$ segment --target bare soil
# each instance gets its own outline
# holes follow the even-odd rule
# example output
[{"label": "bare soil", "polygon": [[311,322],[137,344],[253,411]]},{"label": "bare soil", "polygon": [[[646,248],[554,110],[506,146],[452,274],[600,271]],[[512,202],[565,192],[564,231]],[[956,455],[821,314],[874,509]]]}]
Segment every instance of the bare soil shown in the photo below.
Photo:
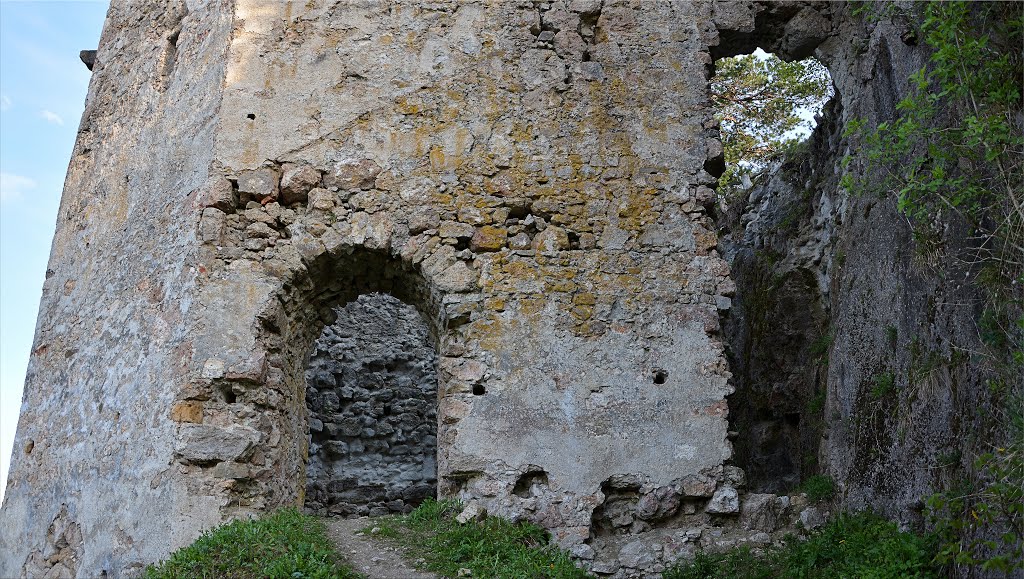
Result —
[{"label": "bare soil", "polygon": [[417,570],[411,562],[405,560],[400,550],[362,532],[362,529],[373,526],[373,519],[367,517],[351,519],[335,518],[324,518],[327,529],[327,534],[354,570],[367,576],[372,579],[438,579],[437,575]]}]

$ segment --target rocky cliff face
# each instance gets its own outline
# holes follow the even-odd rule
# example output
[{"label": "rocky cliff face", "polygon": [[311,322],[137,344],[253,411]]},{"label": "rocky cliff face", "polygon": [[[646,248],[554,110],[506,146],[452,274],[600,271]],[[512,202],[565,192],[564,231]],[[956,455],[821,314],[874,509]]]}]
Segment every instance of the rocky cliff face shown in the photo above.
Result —
[{"label": "rocky cliff face", "polygon": [[[975,281],[977,270],[954,259],[968,242],[964,224],[949,218],[941,251],[928,253],[915,240],[909,221],[897,211],[895,198],[852,194],[839,186],[843,156],[862,154],[842,135],[850,118],[867,119],[869,126],[895,118],[896,104],[910,92],[909,77],[926,63],[931,50],[917,40],[913,7],[855,17],[844,3],[829,6],[830,34],[813,51],[832,73],[837,92],[804,152],[778,162],[721,220],[726,230],[722,244],[737,285],[734,306],[725,324],[736,391],[730,398],[738,464],[746,469],[755,488],[779,491],[816,472],[828,474],[838,482],[842,503],[851,508],[870,507],[906,522],[921,523],[922,499],[969,471],[970,457],[1001,436],[988,418],[997,410],[1000,398],[984,386],[989,374],[976,326],[985,292]],[[1019,378],[1009,386],[1019,392],[1023,386]]]}]

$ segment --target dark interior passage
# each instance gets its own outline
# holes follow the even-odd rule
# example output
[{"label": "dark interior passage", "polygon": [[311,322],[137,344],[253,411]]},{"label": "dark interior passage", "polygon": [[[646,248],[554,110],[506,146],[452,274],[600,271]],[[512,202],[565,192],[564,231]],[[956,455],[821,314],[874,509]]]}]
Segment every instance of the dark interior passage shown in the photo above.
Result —
[{"label": "dark interior passage", "polygon": [[306,371],[306,402],[309,415],[310,442],[305,507],[316,513],[349,516],[406,512],[436,493],[436,452],[437,398],[436,353],[430,338],[427,322],[416,309],[387,294],[366,294],[336,310],[338,321],[326,327],[314,345]]}]

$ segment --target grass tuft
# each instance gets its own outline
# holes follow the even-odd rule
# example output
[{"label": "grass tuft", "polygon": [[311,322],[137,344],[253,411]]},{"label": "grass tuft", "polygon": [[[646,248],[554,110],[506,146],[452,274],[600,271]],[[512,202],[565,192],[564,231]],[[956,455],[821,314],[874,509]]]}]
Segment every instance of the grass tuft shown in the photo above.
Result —
[{"label": "grass tuft", "polygon": [[447,576],[459,576],[459,569],[469,569],[474,577],[578,579],[588,577],[584,571],[576,567],[568,554],[549,543],[547,533],[535,524],[513,523],[498,517],[488,517],[484,521],[459,524],[454,518],[462,508],[457,501],[437,501],[429,499],[408,515],[377,520],[373,526],[378,528],[372,535],[401,545],[411,559],[423,559],[423,568]]},{"label": "grass tuft", "polygon": [[211,578],[242,579],[273,577],[296,579],[356,579],[363,577],[347,567],[326,536],[324,524],[316,518],[304,515],[294,508],[278,510],[256,520],[237,520],[207,531],[191,545],[175,552],[166,561],[147,567],[144,574],[146,579]]},{"label": "grass tuft", "polygon": [[801,485],[800,490],[807,494],[808,499],[813,503],[816,503],[831,499],[834,496],[836,488],[833,479],[825,475],[814,475],[810,477]]},{"label": "grass tuft", "polygon": [[900,531],[895,523],[870,513],[844,514],[804,540],[790,536],[781,548],[771,549],[763,556],[758,556],[746,547],[719,554],[698,553],[694,561],[678,565],[667,570],[664,579],[770,579],[785,577],[812,579],[851,578],[929,578],[941,576],[941,570],[933,563],[934,545],[932,539]]}]

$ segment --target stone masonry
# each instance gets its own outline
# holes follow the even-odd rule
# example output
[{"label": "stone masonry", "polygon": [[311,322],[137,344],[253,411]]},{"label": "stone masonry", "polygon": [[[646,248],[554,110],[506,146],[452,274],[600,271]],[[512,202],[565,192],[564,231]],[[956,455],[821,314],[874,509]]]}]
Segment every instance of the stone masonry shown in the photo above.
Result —
[{"label": "stone masonry", "polygon": [[[741,472],[728,466],[728,375],[718,320],[734,289],[708,214],[722,151],[707,94],[718,29],[748,34],[763,7],[752,3],[583,0],[541,2],[188,0],[115,0],[108,13],[58,219],[0,527],[0,575],[130,576],[224,520],[304,502],[312,449],[304,373],[314,342],[339,308],[370,292],[390,294],[425,315],[437,352],[437,494],[479,504],[493,514],[539,522],[586,564],[620,576],[654,572],[680,552],[663,542],[693,540],[678,521],[738,520]],[[777,34],[798,47],[816,12],[807,7]]]},{"label": "stone masonry", "polygon": [[376,515],[407,512],[427,498],[436,496],[436,469],[437,387],[435,350],[428,337],[428,327],[416,309],[386,294],[367,294],[337,310],[338,321],[326,327],[315,343],[306,372],[306,404],[309,411],[310,443],[305,508],[319,514]]}]

